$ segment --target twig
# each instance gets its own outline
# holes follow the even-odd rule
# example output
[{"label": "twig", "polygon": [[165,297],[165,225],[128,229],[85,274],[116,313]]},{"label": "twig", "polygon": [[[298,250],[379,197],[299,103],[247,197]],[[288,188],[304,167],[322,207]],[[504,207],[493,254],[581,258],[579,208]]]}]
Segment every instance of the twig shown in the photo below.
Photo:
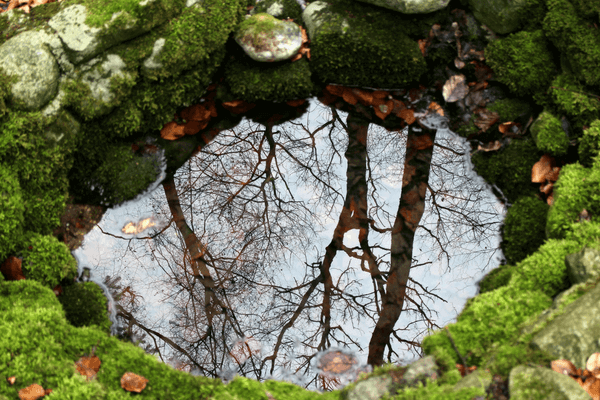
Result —
[{"label": "twig", "polygon": [[446,333],[447,333],[453,347],[455,351],[458,355],[462,361],[465,369],[465,374],[468,375],[470,371],[469,372],[468,366],[466,360],[461,354],[458,350],[449,331],[447,325],[445,328]]}]

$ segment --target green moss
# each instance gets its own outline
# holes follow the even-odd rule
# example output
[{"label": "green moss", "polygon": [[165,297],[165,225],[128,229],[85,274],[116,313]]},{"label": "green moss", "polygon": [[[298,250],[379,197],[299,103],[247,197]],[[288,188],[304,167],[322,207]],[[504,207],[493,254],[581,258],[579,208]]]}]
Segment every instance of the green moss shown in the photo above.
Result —
[{"label": "green moss", "polygon": [[577,138],[581,135],[583,125],[587,125],[591,121],[595,120],[600,113],[600,102],[597,97],[590,95],[590,90],[576,81],[573,77],[564,73],[555,78],[552,83],[551,87],[548,91],[550,96],[560,112],[566,113],[573,124],[574,132]]},{"label": "green moss", "polygon": [[301,7],[296,1],[292,0],[285,0],[281,1],[277,0],[263,0],[250,12],[255,15],[259,13],[265,13],[275,4],[283,4],[283,8],[279,14],[274,16],[279,19],[284,19],[291,18],[295,22],[299,24],[303,24],[302,19],[302,13],[303,11]]},{"label": "green moss", "polygon": [[238,99],[242,99],[251,103],[260,100],[265,100],[277,102],[283,102],[289,100],[309,97],[313,94],[317,93],[318,89],[311,79],[311,70],[308,62],[303,58],[295,62],[265,63],[256,62],[244,54],[238,54],[235,58],[227,63],[225,67],[225,80],[231,89],[232,94]]},{"label": "green moss", "polygon": [[[479,289],[479,293],[484,293],[492,291],[506,285],[510,282],[514,269],[514,265],[506,264],[507,265],[502,265],[492,270],[482,278],[482,280],[478,282]],[[466,309],[470,304],[472,302],[473,298],[467,300],[467,303],[464,308]]]},{"label": "green moss", "polygon": [[532,140],[514,140],[509,146],[499,153],[493,152],[486,153],[482,152],[477,153],[472,156],[472,162],[474,165],[477,173],[489,182],[498,186],[502,191],[510,203],[514,203],[520,196],[534,195],[540,190],[531,184],[531,170],[533,166],[540,158],[542,154],[536,147]]},{"label": "green moss", "polygon": [[536,251],[543,243],[545,239],[545,235],[546,219],[549,207],[546,203],[534,196],[530,197],[521,197],[509,208],[502,227],[502,239],[501,248],[508,264],[514,265]]},{"label": "green moss", "polygon": [[[493,291],[478,295],[468,309],[463,310],[457,319],[457,323],[447,325],[458,350],[467,360],[470,365],[480,366],[488,349],[495,343],[505,343],[518,333],[518,327],[526,318],[547,308],[552,302],[551,298],[538,291],[517,290],[514,286],[508,285]],[[438,347],[444,348],[451,355],[454,351],[446,332],[442,330],[424,338],[422,342],[422,350],[429,355]],[[458,354],[455,359],[459,363]]]},{"label": "green moss", "polygon": [[532,125],[530,129],[531,134],[536,143],[538,149],[553,156],[562,156],[567,153],[569,145],[569,139],[562,127],[561,121],[551,113],[547,111],[543,111]]},{"label": "green moss", "polygon": [[586,168],[578,163],[563,166],[560,172],[559,178],[553,189],[554,195],[554,203],[549,212],[547,218],[546,233],[547,238],[564,238],[577,222],[579,214],[584,208],[594,216],[600,215],[600,165],[595,165],[591,168]]},{"label": "green moss", "polygon": [[515,121],[521,117],[530,113],[531,112],[531,108],[528,102],[517,98],[506,98],[497,100],[490,104],[486,106],[487,110],[498,113],[500,118],[499,123],[507,122]]},{"label": "green moss", "polygon": [[178,17],[172,20],[166,27],[165,42],[164,46],[165,50],[161,52],[157,61],[163,65],[162,69],[149,78],[154,79],[172,77],[192,68],[204,68],[205,63],[208,68],[204,72],[205,77],[211,78],[214,68],[219,65],[222,58],[214,58],[214,52],[219,55],[222,47],[226,42],[230,35],[243,19],[246,11],[241,0],[205,0],[200,7],[195,6],[188,9]]},{"label": "green moss", "polygon": [[5,164],[0,164],[0,257],[2,261],[16,249],[16,244],[23,234],[23,224],[25,208],[25,204],[22,198],[22,193],[16,172],[14,169]]},{"label": "green moss", "polygon": [[521,290],[540,290],[549,297],[553,297],[569,287],[569,281],[566,270],[565,257],[569,254],[579,251],[582,245],[574,240],[563,240],[549,239],[539,249],[539,250],[519,263],[512,276],[509,286],[513,286]]},{"label": "green moss", "polygon": [[[600,63],[600,35],[591,23],[578,15],[574,6],[567,0],[547,0],[548,11],[544,19],[544,32],[546,36],[568,59],[573,73],[582,81],[591,86],[597,85],[600,81],[597,68]],[[596,15],[593,20],[598,20]]]},{"label": "green moss", "polygon": [[406,21],[395,14],[391,14],[371,6],[346,1],[335,2],[321,12],[331,12],[335,15],[348,15],[343,25],[339,17],[331,17],[321,26],[318,34],[311,42],[311,68],[322,82],[373,87],[398,88],[417,81],[427,71],[427,65],[416,41],[407,35],[413,33],[418,34],[422,33],[418,23],[407,18]]},{"label": "green moss", "polygon": [[579,162],[586,167],[591,168],[593,162],[593,158],[600,154],[600,120],[595,119],[588,128],[583,131],[583,137],[580,138],[578,151],[579,157]]},{"label": "green moss", "polygon": [[261,36],[261,33],[270,31],[274,28],[277,20],[278,19],[267,13],[263,12],[261,13],[255,13],[251,18],[246,18],[237,26],[236,31],[236,35],[237,37],[242,30],[249,30],[252,32],[253,42],[257,42]]},{"label": "green moss", "polygon": [[[185,0],[159,0],[142,5],[138,0],[123,0],[113,1],[107,4],[97,0],[85,0],[78,2],[88,7],[88,16],[85,21],[89,26],[96,27],[100,27],[113,18],[113,14],[121,12],[127,13],[136,19],[143,21],[147,24],[153,22],[148,26],[152,27],[181,13],[185,5]],[[117,18],[123,18],[122,16]]]},{"label": "green moss", "polygon": [[22,268],[24,274],[26,278],[38,281],[45,286],[49,288],[54,288],[62,280],[68,277],[73,278],[77,271],[77,263],[70,252],[67,246],[52,235],[43,235],[33,232],[26,233],[27,238],[21,242],[21,253],[23,257]]},{"label": "green moss", "polygon": [[156,157],[142,156],[133,155],[130,144],[117,144],[110,147],[106,154],[105,158],[101,164],[87,180],[83,181],[95,186],[93,190],[99,198],[98,200],[109,207],[119,204],[125,201],[134,199],[139,193],[143,191],[153,182],[157,179],[160,169]]},{"label": "green moss", "polygon": [[[68,151],[62,151],[61,147],[52,145],[42,133],[51,120],[42,116],[40,112],[15,112],[8,115],[1,124],[0,129],[3,133],[0,142],[0,160],[15,171],[19,180],[25,206],[24,219],[25,229],[43,234],[47,234],[59,224],[59,217],[65,208],[67,181],[66,177],[72,158]],[[66,149],[73,148],[73,143],[69,141],[65,145]]]},{"label": "green moss", "polygon": [[491,42],[485,49],[485,56],[488,64],[493,70],[499,81],[507,85],[513,93],[522,96],[546,89],[556,72],[556,68],[552,54],[548,49],[546,40],[542,31],[538,30],[534,32],[523,31],[512,34],[505,38]]},{"label": "green moss", "polygon": [[107,300],[101,288],[96,284],[92,282],[85,282],[63,287],[63,293],[58,298],[65,311],[65,315],[70,324],[76,327],[95,325],[108,334],[110,333],[111,322],[108,317],[107,304]]},{"label": "green moss", "polygon": [[[18,399],[18,391],[36,382],[53,391],[51,397],[85,399],[120,399],[132,396],[121,387],[120,380],[125,372],[133,372],[149,380],[146,387],[138,397],[151,400],[166,399],[195,400],[213,397],[223,399],[229,397],[220,397],[226,390],[221,381],[176,370],[132,344],[124,343],[100,330],[97,326],[75,327],[67,323],[64,311],[56,295],[48,288],[36,281],[27,279],[0,283],[0,313],[2,317],[2,334],[0,338],[0,352],[2,359],[0,366],[0,376],[18,376],[16,384],[10,385],[5,378],[0,383],[0,394],[11,399]],[[94,384],[75,377],[80,374],[75,370],[75,363],[80,357],[90,355],[93,351],[102,363]]]}]

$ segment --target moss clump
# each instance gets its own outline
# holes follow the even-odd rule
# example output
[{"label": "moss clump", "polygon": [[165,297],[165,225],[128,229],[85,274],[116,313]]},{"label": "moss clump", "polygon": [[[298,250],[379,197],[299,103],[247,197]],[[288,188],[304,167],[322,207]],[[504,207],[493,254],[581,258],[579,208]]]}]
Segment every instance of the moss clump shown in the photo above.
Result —
[{"label": "moss clump", "polygon": [[522,31],[492,42],[485,48],[485,56],[487,61],[494,71],[499,81],[507,85],[512,92],[520,96],[532,94],[536,92],[545,90],[556,73],[556,68],[552,54],[547,47],[547,42],[542,31],[538,30],[533,32]]},{"label": "moss clump", "polygon": [[[512,265],[506,264],[508,265],[502,265],[497,268],[493,269],[478,282],[479,289],[479,293],[484,293],[492,291],[508,284],[510,281],[515,267]],[[466,303],[465,308],[469,305],[469,301],[473,299],[469,299]]]},{"label": "moss clump", "polygon": [[308,62],[304,58],[292,63],[288,62],[269,63],[269,64],[257,62],[244,55],[227,63],[225,77],[227,83],[231,88],[231,92],[238,98],[252,103],[261,100],[269,100],[277,102],[283,102],[289,100],[309,97],[317,92],[317,88],[311,79],[311,73]]},{"label": "moss clump", "polygon": [[[539,291],[520,291],[509,285],[490,292],[481,294],[475,298],[470,307],[463,310],[457,318],[457,323],[446,325],[451,335],[459,352],[466,358],[469,365],[480,366],[487,351],[493,343],[503,343],[509,341],[518,331],[518,326],[530,316],[540,312],[551,305],[552,299]],[[439,331],[424,338],[422,342],[422,349],[428,356],[437,348],[443,348],[450,354],[456,354],[447,335],[446,331]],[[454,361],[460,362],[457,356]]]},{"label": "moss clump", "polygon": [[593,86],[600,83],[600,77],[598,73],[598,65],[600,65],[600,37],[592,23],[597,17],[597,12],[592,20],[588,20],[579,15],[571,2],[567,0],[547,0],[548,11],[544,19],[544,32],[546,36],[566,57],[575,76],[587,85]]},{"label": "moss clump", "polygon": [[15,244],[23,234],[23,224],[25,207],[25,203],[23,202],[21,188],[15,171],[4,164],[0,164],[0,254],[2,263],[9,254],[15,250],[16,246]]},{"label": "moss clump", "polygon": [[551,113],[547,111],[543,111],[538,117],[531,127],[530,131],[532,136],[536,143],[538,149],[544,153],[548,153],[553,156],[562,156],[567,153],[569,145],[569,139],[562,127],[561,121]]},{"label": "moss clump", "polygon": [[564,73],[554,79],[548,92],[559,111],[568,115],[569,120],[573,122],[574,133],[579,137],[582,130],[583,126],[596,119],[600,113],[600,101],[590,93],[589,89],[577,82],[576,78]]},{"label": "moss clump", "polygon": [[487,110],[499,113],[499,123],[508,122],[512,122],[530,113],[531,109],[528,102],[515,98],[506,98],[497,100],[486,106]]},{"label": "moss clump", "polygon": [[500,245],[508,264],[514,265],[536,251],[543,243],[545,239],[545,235],[546,219],[549,207],[546,203],[534,196],[532,197],[523,197],[517,200],[509,209],[503,223],[502,232],[503,240]]},{"label": "moss clump", "polygon": [[501,152],[493,154],[480,152],[472,155],[472,161],[478,174],[492,184],[496,184],[502,191],[508,200],[508,202],[515,202],[519,197],[536,194],[540,190],[531,184],[531,170],[534,164],[540,159],[541,155],[532,140],[515,140]]},{"label": "moss clump", "polygon": [[111,322],[108,317],[107,304],[107,300],[101,288],[96,284],[92,282],[85,282],[63,287],[63,293],[57,297],[64,309],[66,317],[70,324],[76,327],[89,326],[95,325],[108,334],[110,332]]},{"label": "moss clump", "polygon": [[580,138],[578,151],[579,157],[579,162],[586,167],[591,168],[593,162],[593,158],[600,154],[600,120],[597,119],[593,121],[589,128],[583,131],[583,137]]},{"label": "moss clump", "polygon": [[132,154],[130,145],[115,145],[108,154],[104,162],[98,169],[95,175],[96,180],[105,193],[102,194],[104,203],[117,204],[134,198],[157,178],[159,170],[154,160],[150,157],[139,157]]},{"label": "moss clump", "polygon": [[50,118],[44,118],[40,112],[14,112],[5,117],[0,125],[2,136],[0,143],[0,160],[14,171],[18,177],[22,194],[22,198],[25,203],[24,212],[24,230],[32,231],[47,235],[60,224],[59,218],[64,210],[67,196],[67,173],[72,164],[72,160],[69,150],[74,148],[77,138],[65,138],[61,146],[55,146],[48,141],[43,133],[50,122]]},{"label": "moss clump", "polygon": [[43,285],[50,288],[54,288],[63,279],[67,277],[73,278],[77,271],[77,264],[67,246],[52,235],[43,235],[33,232],[27,234],[27,239],[22,242],[22,246],[21,253],[23,257],[22,269],[26,278],[38,281]]},{"label": "moss clump", "polygon": [[578,163],[565,165],[560,172],[559,178],[554,187],[554,203],[548,214],[546,228],[546,236],[549,238],[565,238],[569,231],[573,230],[573,224],[577,225],[578,217],[581,211],[585,208],[592,216],[592,223],[594,220],[594,216],[600,215],[600,205],[598,193],[600,193],[600,158],[590,169],[584,167]]}]

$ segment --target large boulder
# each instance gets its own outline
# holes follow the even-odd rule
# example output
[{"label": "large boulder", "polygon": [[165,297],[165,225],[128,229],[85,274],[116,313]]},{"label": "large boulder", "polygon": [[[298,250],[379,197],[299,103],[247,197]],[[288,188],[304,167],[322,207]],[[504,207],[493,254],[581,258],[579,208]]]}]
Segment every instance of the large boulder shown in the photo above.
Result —
[{"label": "large boulder", "polygon": [[450,0],[358,0],[368,3],[400,12],[408,14],[427,13],[439,10],[447,6]]}]

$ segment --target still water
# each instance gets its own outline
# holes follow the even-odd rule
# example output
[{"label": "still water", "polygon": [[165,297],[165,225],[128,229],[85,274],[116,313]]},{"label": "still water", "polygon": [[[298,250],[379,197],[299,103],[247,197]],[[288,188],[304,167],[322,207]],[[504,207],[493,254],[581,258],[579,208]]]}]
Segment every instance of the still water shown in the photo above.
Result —
[{"label": "still water", "polygon": [[[208,349],[196,344],[198,363],[206,367],[206,359],[218,359],[218,376],[226,382],[238,374],[263,381],[270,378],[289,381],[313,390],[323,390],[324,380],[315,379],[325,362],[344,361],[340,374],[326,375],[337,378],[337,389],[353,379],[366,365],[370,338],[377,316],[373,302],[374,282],[358,261],[347,254],[360,253],[357,230],[348,231],[343,239],[347,250],[338,252],[331,271],[334,284],[343,292],[331,305],[331,334],[324,340],[320,319],[321,291],[282,336],[282,327],[291,320],[315,272],[314,265],[323,259],[326,246],[331,242],[346,191],[345,133],[339,124],[323,129],[332,119],[331,111],[313,98],[307,115],[272,129],[277,142],[288,144],[313,132],[316,147],[289,146],[288,154],[278,149],[273,187],[282,199],[294,204],[283,213],[271,215],[269,221],[277,235],[274,239],[254,240],[263,227],[264,204],[252,203],[239,214],[233,206],[222,213],[208,212],[238,192],[247,200],[253,196],[249,185],[244,186],[254,165],[261,171],[270,148],[261,148],[262,161],[250,160],[265,127],[245,119],[232,131],[225,131],[178,171],[175,180],[186,221],[213,257],[228,260],[224,283],[231,292],[231,308],[236,313],[238,330],[224,328],[217,335],[228,347]],[[439,126],[434,150],[429,185],[440,194],[442,206],[434,207],[428,193],[424,214],[415,236],[408,293],[428,315],[430,324],[417,314],[415,304],[406,302],[395,332],[402,340],[420,342],[430,328],[442,327],[454,321],[468,298],[477,294],[476,282],[501,262],[498,230],[506,209],[493,195],[490,188],[474,171],[466,153],[471,149],[466,141],[444,127],[442,120],[428,120],[430,126]],[[167,226],[172,216],[161,184],[164,175],[142,196],[117,208],[109,209],[98,225],[85,238],[82,246],[74,252],[81,273],[85,266],[91,270],[91,280],[99,284],[108,295],[113,334],[117,333],[116,303],[105,283],[120,278],[121,287],[129,289],[119,302],[146,327],[165,336],[192,353],[192,340],[202,336],[205,320],[201,318],[194,324],[185,323],[183,311],[193,313],[195,309],[188,293],[182,289],[189,280],[182,236],[173,223],[154,239],[148,238]],[[371,123],[368,141],[368,198],[371,216],[379,227],[391,228],[400,198],[406,132],[390,132]],[[154,354],[159,360],[196,375],[202,373],[186,357],[159,338],[146,336],[139,346],[149,351],[157,343],[161,354]],[[421,357],[420,350],[392,337],[392,362],[405,365]],[[369,241],[378,260],[389,261],[390,235],[369,231]],[[315,175],[294,165],[304,152],[316,152],[317,162],[334,166],[325,172],[314,162],[312,169],[322,172]],[[477,233],[465,222],[467,213],[485,228]],[[145,221],[153,226],[138,233],[126,233]],[[269,213],[287,203],[268,201]],[[277,350],[276,364],[260,363]],[[219,176],[225,183],[210,186],[210,177]],[[331,184],[327,190],[318,184],[325,179]],[[347,113],[338,112],[344,122]],[[227,153],[232,147],[240,152]]]}]

